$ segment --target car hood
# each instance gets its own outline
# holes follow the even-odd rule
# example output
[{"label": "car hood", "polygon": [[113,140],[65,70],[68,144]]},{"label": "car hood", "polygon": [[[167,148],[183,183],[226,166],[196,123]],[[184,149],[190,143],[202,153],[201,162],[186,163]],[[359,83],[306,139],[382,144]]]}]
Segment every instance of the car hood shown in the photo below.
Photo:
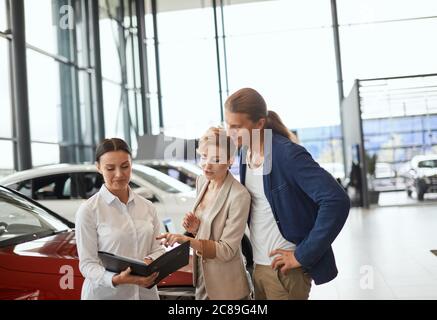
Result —
[{"label": "car hood", "polygon": [[78,270],[78,256],[76,246],[74,231],[68,231],[59,234],[19,244],[9,246],[4,248],[0,248],[0,267],[7,269],[26,272],[28,271],[42,273],[59,274],[61,265],[69,265],[75,269],[75,275]]},{"label": "car hood", "polygon": [[[56,235],[43,238],[16,245],[0,248],[0,269],[5,269],[24,272],[51,274],[58,274],[63,273],[65,266],[70,266],[73,268],[75,277],[82,277],[78,265],[79,264],[74,231],[68,231]],[[183,285],[188,286],[192,285],[192,257],[190,254],[190,264],[182,268],[161,281],[159,287],[174,286],[179,286]]]},{"label": "car hood", "polygon": [[[59,274],[59,265],[65,264],[69,264],[76,269],[78,262],[78,258],[76,246],[76,242],[74,238],[74,231],[68,231],[59,234],[14,245],[0,249],[0,256],[4,256],[0,261],[0,267],[13,270],[40,272],[43,273],[55,273]],[[47,261],[47,263],[41,263],[41,261]],[[38,261],[38,263],[31,263]],[[21,262],[26,261],[26,263]]]},{"label": "car hood", "polygon": [[[65,267],[69,266],[73,268],[74,276],[83,279],[79,269],[79,261],[77,251],[74,231],[68,231],[56,235],[35,240],[20,244],[9,246],[4,248],[0,248],[0,269],[5,269],[24,272],[48,274],[60,274],[65,273]],[[190,263],[161,281],[158,287],[187,286],[192,286],[192,257],[190,254]]]}]

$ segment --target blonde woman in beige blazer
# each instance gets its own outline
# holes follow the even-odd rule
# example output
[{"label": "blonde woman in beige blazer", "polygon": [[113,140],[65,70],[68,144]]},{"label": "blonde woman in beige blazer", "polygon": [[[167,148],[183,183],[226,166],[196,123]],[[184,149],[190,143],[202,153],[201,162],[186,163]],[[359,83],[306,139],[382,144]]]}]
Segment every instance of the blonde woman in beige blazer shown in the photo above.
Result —
[{"label": "blonde woman in beige blazer", "polygon": [[193,210],[185,216],[183,225],[186,230],[196,236],[194,238],[183,235],[166,233],[156,239],[165,239],[164,243],[171,246],[176,243],[182,243],[189,241],[195,253],[193,261],[193,281],[196,288],[196,299],[211,299],[215,300],[230,299],[247,299],[250,293],[249,281],[243,260],[240,245],[245,230],[250,208],[250,194],[232,175],[228,169],[232,162],[233,146],[231,140],[222,129],[212,128],[200,139],[198,152],[201,156],[201,164],[204,174],[198,178],[196,183],[197,197]]}]

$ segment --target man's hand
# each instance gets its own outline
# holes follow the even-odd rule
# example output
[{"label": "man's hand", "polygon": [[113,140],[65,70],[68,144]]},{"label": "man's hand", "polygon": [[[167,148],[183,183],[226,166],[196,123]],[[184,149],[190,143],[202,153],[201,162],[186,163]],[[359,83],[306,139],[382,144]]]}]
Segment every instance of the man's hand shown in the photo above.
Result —
[{"label": "man's hand", "polygon": [[294,251],[281,249],[276,249],[271,252],[269,256],[271,257],[275,255],[279,256],[275,257],[271,264],[272,269],[276,270],[279,269],[281,270],[279,271],[285,275],[292,269],[301,267],[301,265],[297,260],[294,255]]},{"label": "man's hand", "polygon": [[182,244],[183,243],[191,239],[193,239],[186,236],[178,234],[166,233],[156,237],[156,240],[166,239],[161,242],[167,247],[170,246],[172,246],[176,243]]}]

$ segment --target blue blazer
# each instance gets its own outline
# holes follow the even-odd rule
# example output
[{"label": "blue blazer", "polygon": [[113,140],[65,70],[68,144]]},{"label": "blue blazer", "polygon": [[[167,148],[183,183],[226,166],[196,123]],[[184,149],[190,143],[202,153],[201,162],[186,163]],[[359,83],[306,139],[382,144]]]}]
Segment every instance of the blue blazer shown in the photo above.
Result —
[{"label": "blue blazer", "polygon": [[[295,257],[300,263],[305,271],[309,273],[316,284],[322,284],[330,281],[335,278],[338,273],[333,252],[331,245],[341,230],[348,216],[350,205],[350,200],[343,188],[332,176],[315,162],[305,148],[292,142],[286,137],[273,133],[270,144],[266,139],[264,150],[264,193],[270,205],[277,224],[283,237],[296,245]],[[242,149],[240,155],[240,179],[243,186],[245,182],[246,164],[246,150]]]}]

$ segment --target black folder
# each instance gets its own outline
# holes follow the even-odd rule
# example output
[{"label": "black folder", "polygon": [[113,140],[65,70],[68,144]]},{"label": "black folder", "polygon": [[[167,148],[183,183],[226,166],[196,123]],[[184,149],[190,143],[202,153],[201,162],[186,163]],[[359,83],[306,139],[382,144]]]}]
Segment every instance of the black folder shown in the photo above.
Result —
[{"label": "black folder", "polygon": [[125,270],[129,267],[131,268],[131,275],[148,276],[155,272],[160,272],[154,284],[156,284],[166,277],[170,274],[185,266],[189,263],[190,242],[188,241],[167,252],[148,265],[141,261],[125,257],[115,255],[110,253],[99,251],[98,255],[105,269],[112,272],[119,273]]}]

